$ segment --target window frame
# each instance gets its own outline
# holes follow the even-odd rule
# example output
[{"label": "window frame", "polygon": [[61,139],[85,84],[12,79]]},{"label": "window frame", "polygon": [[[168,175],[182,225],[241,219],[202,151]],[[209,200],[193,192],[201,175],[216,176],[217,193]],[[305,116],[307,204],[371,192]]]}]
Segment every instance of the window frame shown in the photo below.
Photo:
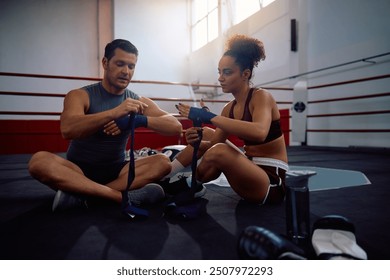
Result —
[{"label": "window frame", "polygon": [[[191,0],[191,31],[192,51],[198,50],[205,45],[215,39],[220,35],[220,10],[221,0]],[[195,16],[195,7],[195,3],[200,1],[207,1],[207,7],[204,13],[199,16]],[[210,25],[215,24],[215,19],[212,23],[211,18],[215,18],[215,14],[216,12],[217,23],[216,27]],[[214,5],[208,5],[211,3],[215,2],[216,6]],[[199,33],[203,33],[202,39],[201,37]],[[197,18],[194,20],[195,17]]]}]

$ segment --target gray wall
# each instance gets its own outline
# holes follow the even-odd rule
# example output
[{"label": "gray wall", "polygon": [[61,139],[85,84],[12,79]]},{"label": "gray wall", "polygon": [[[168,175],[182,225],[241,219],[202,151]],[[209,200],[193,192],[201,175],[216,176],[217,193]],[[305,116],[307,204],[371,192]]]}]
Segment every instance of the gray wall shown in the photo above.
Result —
[{"label": "gray wall", "polygon": [[[75,0],[58,0],[54,1],[38,0],[6,0],[0,2],[0,71],[21,73],[91,77],[99,77],[101,73],[101,60],[105,42],[112,39],[111,1],[99,0],[87,0],[83,1]],[[74,88],[84,85],[84,81],[30,78],[19,78],[4,76],[0,76],[0,91],[59,93],[63,94]],[[55,112],[62,111],[62,98],[38,98],[14,96],[0,96],[0,111],[32,111]],[[1,115],[0,118],[4,119],[31,118],[28,116]],[[32,118],[54,118],[52,117],[39,117],[35,116]]]}]

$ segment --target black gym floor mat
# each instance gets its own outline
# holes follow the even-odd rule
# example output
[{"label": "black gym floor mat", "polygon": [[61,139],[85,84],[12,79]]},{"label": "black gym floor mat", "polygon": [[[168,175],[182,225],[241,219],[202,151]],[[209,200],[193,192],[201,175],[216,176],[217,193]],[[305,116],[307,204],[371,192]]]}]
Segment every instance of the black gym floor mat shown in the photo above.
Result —
[{"label": "black gym floor mat", "polygon": [[[285,215],[284,204],[260,206],[244,203],[229,187],[209,186],[204,198],[207,203],[207,213],[198,219],[185,221],[172,220],[163,215],[162,207],[156,206],[152,208],[150,218],[144,221],[128,221],[120,214],[119,206],[109,203],[95,203],[87,210],[77,210],[61,213],[51,213],[51,206],[55,193],[29,176],[26,166],[31,155],[0,155],[0,259],[6,260],[31,259],[77,260],[82,259],[138,259],[142,260],[157,259],[179,260],[184,259],[237,259],[237,241],[240,234],[247,226],[253,225],[266,228],[280,234],[285,234]],[[311,223],[323,215],[335,214],[345,216],[353,222],[356,228],[357,243],[367,252],[369,259],[390,259],[390,252],[389,232],[390,228],[390,205],[387,201],[390,197],[390,170],[389,151],[385,149],[309,147],[288,147],[289,163],[295,166],[309,166],[360,171],[366,176],[372,184],[310,192]]]}]

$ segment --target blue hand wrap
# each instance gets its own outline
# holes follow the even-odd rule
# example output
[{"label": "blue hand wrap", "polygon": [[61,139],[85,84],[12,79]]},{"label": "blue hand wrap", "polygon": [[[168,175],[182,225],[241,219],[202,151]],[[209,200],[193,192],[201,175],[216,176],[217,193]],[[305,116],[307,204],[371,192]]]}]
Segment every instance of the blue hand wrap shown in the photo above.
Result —
[{"label": "blue hand wrap", "polygon": [[148,121],[147,117],[143,115],[138,114],[136,115],[135,116],[135,128],[141,127],[145,127],[145,129],[148,125]]},{"label": "blue hand wrap", "polygon": [[[203,134],[202,133],[202,129],[198,131],[199,138],[198,142],[194,143],[194,147],[192,156],[191,169],[192,170],[191,185],[190,189],[187,191],[183,191],[174,197],[169,201],[165,208],[165,212],[168,216],[185,220],[198,218],[206,212],[206,205],[208,201],[204,199],[200,198],[195,198],[196,187],[197,183],[196,180],[197,158],[198,151]],[[198,120],[193,120],[193,124],[195,127],[199,127],[203,124],[200,119],[196,119]],[[205,112],[207,112],[203,109],[198,109]]]},{"label": "blue hand wrap", "polygon": [[130,117],[131,116],[128,115],[124,116],[115,120],[116,123],[119,129],[122,130],[122,131],[130,128]]},{"label": "blue hand wrap", "polygon": [[[122,214],[131,219],[137,218],[137,219],[141,218],[145,218],[149,216],[149,212],[147,210],[140,208],[134,206],[130,204],[125,204],[127,205],[122,206]],[[127,195],[126,193],[125,195]]]},{"label": "blue hand wrap", "polygon": [[192,120],[197,123],[199,123],[212,124],[211,119],[217,116],[216,114],[212,113],[201,108],[191,107],[190,110],[188,118]]},{"label": "blue hand wrap", "polygon": [[135,168],[134,145],[135,114],[133,112],[129,117],[129,127],[131,130],[130,156],[130,157],[127,186],[125,190],[122,193],[122,214],[131,219],[137,218],[141,217],[144,218],[148,217],[149,213],[148,211],[131,205],[128,195],[129,190],[134,180],[135,176]]},{"label": "blue hand wrap", "polygon": [[[117,125],[120,130],[125,130],[130,128],[130,117],[131,116],[128,115],[124,116],[115,120],[115,121]],[[147,127],[148,123],[147,117],[146,116],[137,114],[134,119],[135,123],[135,128],[142,127]]]}]

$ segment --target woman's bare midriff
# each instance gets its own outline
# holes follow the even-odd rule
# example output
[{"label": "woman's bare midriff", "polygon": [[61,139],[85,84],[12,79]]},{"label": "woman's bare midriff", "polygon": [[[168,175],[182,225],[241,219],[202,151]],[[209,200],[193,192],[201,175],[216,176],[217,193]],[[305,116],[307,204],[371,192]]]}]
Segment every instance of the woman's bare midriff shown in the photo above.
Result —
[{"label": "woman's bare midriff", "polygon": [[245,152],[246,156],[251,157],[261,157],[278,159],[287,163],[287,155],[285,143],[284,138],[285,137],[281,136],[280,137],[270,142],[264,144],[247,146],[244,147]]}]

